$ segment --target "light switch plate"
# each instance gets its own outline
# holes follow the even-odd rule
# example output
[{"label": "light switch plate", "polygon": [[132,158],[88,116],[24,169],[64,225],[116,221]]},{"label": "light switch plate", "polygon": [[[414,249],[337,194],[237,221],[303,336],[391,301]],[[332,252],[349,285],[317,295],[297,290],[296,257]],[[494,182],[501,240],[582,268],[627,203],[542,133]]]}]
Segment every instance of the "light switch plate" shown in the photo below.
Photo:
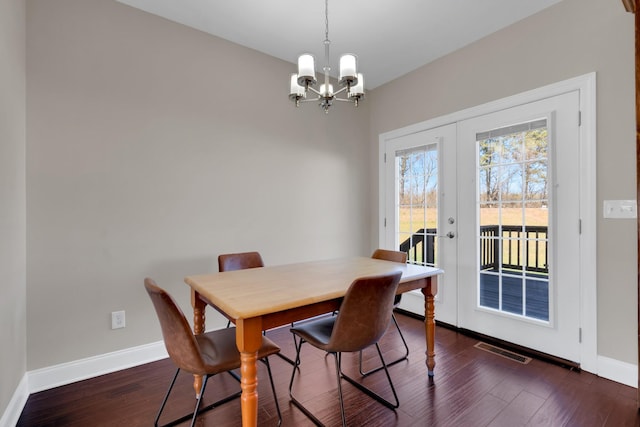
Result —
[{"label": "light switch plate", "polygon": [[636,200],[605,200],[604,205],[603,214],[604,218],[619,219],[632,219],[637,218],[637,205]]}]

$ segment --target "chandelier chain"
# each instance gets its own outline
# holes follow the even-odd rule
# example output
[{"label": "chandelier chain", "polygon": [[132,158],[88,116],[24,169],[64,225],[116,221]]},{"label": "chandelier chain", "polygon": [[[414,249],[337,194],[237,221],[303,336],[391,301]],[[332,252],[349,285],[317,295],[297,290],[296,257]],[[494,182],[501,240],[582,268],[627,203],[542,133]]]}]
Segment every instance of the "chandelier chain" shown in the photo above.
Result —
[{"label": "chandelier chain", "polygon": [[325,41],[329,41],[328,32],[329,34],[329,29],[328,10],[328,0],[325,0]]}]

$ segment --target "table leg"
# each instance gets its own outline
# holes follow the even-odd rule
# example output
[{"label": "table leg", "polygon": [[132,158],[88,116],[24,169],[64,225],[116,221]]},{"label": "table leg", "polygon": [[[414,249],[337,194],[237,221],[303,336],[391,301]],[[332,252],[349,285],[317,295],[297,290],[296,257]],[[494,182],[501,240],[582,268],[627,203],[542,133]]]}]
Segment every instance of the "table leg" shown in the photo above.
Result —
[{"label": "table leg", "polygon": [[430,377],[434,377],[435,359],[435,330],[434,307],[434,298],[437,293],[437,280],[434,276],[427,279],[427,285],[421,289],[425,299],[425,321],[426,343],[427,348],[426,353],[427,358],[426,363],[428,370],[428,374]]},{"label": "table leg", "polygon": [[262,323],[260,318],[252,318],[250,319],[239,319],[236,324],[236,341],[241,357],[241,385],[242,393],[241,400],[242,422],[243,427],[257,427],[258,397],[257,360],[258,351],[262,343]]},{"label": "table leg", "polygon": [[[192,289],[191,294],[191,301],[193,309],[194,315],[194,324],[193,328],[196,335],[204,333],[205,329],[205,315],[206,303],[201,299],[196,291]],[[203,379],[201,375],[194,375],[194,382],[193,386],[197,399],[199,396]]]}]

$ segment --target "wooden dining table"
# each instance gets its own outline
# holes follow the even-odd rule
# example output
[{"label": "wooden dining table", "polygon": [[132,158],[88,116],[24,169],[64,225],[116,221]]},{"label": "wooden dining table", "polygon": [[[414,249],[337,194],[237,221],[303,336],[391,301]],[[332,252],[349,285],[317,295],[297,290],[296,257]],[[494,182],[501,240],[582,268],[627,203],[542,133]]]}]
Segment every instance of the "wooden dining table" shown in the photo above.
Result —
[{"label": "wooden dining table", "polygon": [[[398,290],[399,294],[420,288],[425,298],[426,367],[428,375],[433,377],[435,365],[434,337],[435,333],[434,312],[434,298],[437,291],[437,276],[444,272],[437,268],[394,262],[363,257],[353,257],[300,263],[190,276],[184,279],[191,289],[191,299],[194,316],[194,334],[200,334],[205,332],[205,307],[211,305],[236,325],[236,341],[241,357],[241,398],[242,426],[257,426],[258,403],[257,380],[257,352],[262,342],[262,331],[337,310],[349,286],[357,278],[403,271]],[[194,389],[199,392],[202,378],[197,376],[194,380]]]}]

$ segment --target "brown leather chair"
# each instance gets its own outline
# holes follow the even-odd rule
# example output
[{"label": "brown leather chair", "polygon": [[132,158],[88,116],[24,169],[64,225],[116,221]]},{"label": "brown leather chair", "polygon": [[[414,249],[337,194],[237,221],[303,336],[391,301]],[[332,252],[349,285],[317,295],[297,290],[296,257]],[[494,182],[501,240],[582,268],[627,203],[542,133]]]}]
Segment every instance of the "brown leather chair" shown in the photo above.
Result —
[{"label": "brown leather chair", "polygon": [[[218,260],[219,272],[265,267],[261,255],[257,252],[244,252],[242,253],[238,253],[222,254],[218,256]],[[228,319],[227,327],[231,327],[231,321]]]},{"label": "brown leather chair", "polygon": [[[194,335],[182,311],[169,294],[161,288],[151,278],[145,278],[144,285],[154,305],[160,324],[166,349],[171,359],[178,368],[171,382],[154,422],[156,427],[181,369],[191,374],[203,376],[202,386],[196,402],[194,412],[171,422],[170,426],[190,419],[193,427],[198,414],[241,396],[240,391],[217,401],[204,408],[199,409],[208,379],[219,373],[228,372],[235,378],[239,380],[238,376],[230,371],[240,368],[240,355],[236,346],[236,335],[235,328],[222,329],[198,335]],[[264,362],[267,368],[280,424],[282,420],[270,367],[267,357],[280,351],[277,345],[267,338],[263,336],[262,345],[258,353],[258,358]]]},{"label": "brown leather chair", "polygon": [[[405,264],[407,261],[407,253],[405,252],[382,249],[376,249],[370,258],[385,260]],[[387,367],[398,363],[408,358],[409,352],[409,348],[393,311],[391,317],[402,341],[405,349],[404,355],[403,355],[397,359],[387,363]],[[367,376],[382,369],[382,366],[367,371],[363,371],[362,362],[362,352],[359,353],[359,371],[362,376]],[[394,309],[398,307],[401,301],[402,294],[394,296]]]},{"label": "brown leather chair", "polygon": [[[346,421],[341,384],[341,377],[366,394],[393,410],[399,406],[398,398],[382,354],[377,342],[387,329],[393,307],[393,302],[401,275],[401,271],[390,274],[356,279],[347,291],[336,316],[325,317],[303,323],[292,328],[291,332],[300,339],[296,347],[296,361],[299,365],[301,345],[305,342],[334,356],[342,421],[342,425],[346,427]],[[375,345],[395,400],[393,403],[344,374],[341,369],[341,356],[343,352],[357,352],[371,345]],[[293,394],[294,379],[299,367],[294,366],[289,386],[289,392],[292,403],[300,409],[318,425],[323,425]]]},{"label": "brown leather chair", "polygon": [[[252,251],[254,252],[248,252],[224,254],[218,255],[218,260],[219,272],[231,271],[264,267],[264,263],[259,252]],[[281,353],[276,354],[282,359],[293,365],[295,362],[288,357]],[[229,319],[227,327],[230,327],[231,323]]]},{"label": "brown leather chair", "polygon": [[264,263],[261,256],[258,252],[246,252],[242,253],[222,254],[218,256],[218,264],[220,272],[246,269],[264,267]]}]

